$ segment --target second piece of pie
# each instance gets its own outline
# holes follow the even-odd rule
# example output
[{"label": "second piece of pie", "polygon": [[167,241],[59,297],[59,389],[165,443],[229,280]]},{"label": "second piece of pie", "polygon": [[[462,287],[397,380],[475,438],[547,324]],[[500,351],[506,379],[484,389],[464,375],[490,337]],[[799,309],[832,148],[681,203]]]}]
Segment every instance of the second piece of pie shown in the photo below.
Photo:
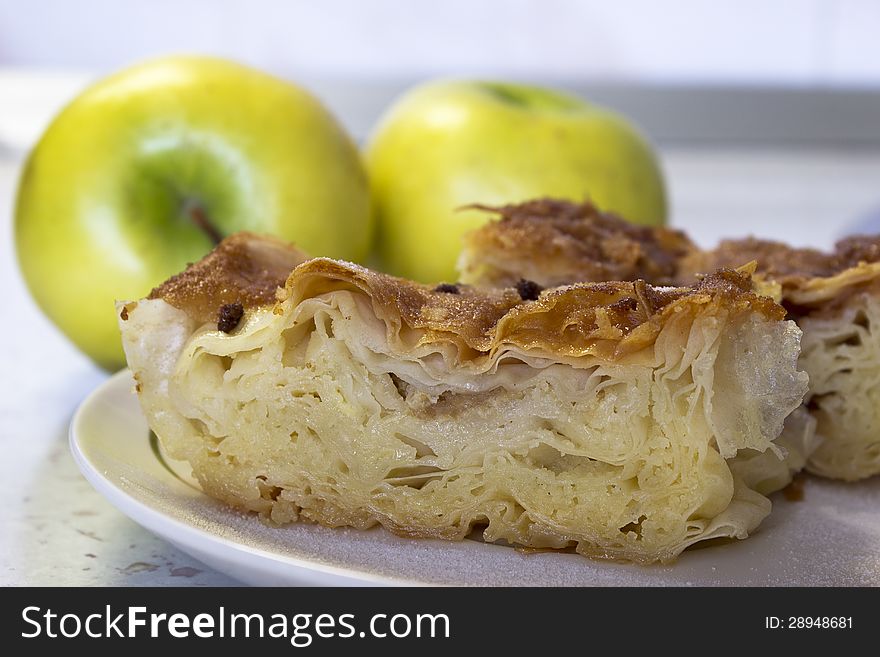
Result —
[{"label": "second piece of pie", "polygon": [[[500,217],[465,235],[458,267],[461,281],[486,288],[516,284],[543,287],[589,281],[599,282],[611,279],[624,281],[643,280],[654,285],[692,284],[698,272],[711,271],[719,266],[738,267],[749,262],[751,258],[733,257],[713,262],[707,252],[700,250],[683,232],[667,227],[650,227],[634,225],[612,214],[602,212],[589,202],[579,203],[556,199],[544,198],[513,205],[482,208]],[[809,457],[817,450],[816,420],[802,405],[787,418],[783,432],[774,442],[781,450],[743,453],[734,461],[736,468],[747,462],[757,490],[768,494],[785,487],[805,466]],[[760,278],[763,293],[779,296],[778,287]]]},{"label": "second piece of pie", "polygon": [[781,243],[755,239],[729,240],[721,243],[717,249],[703,253],[693,253],[683,260],[682,273],[709,271],[719,266],[733,266],[754,260],[762,277],[778,286],[782,303],[803,330],[801,366],[810,376],[810,388],[805,403],[816,423],[816,435],[820,445],[809,458],[807,469],[822,476],[852,481],[880,474],[880,237],[854,236],[839,242],[831,252],[791,247]]}]

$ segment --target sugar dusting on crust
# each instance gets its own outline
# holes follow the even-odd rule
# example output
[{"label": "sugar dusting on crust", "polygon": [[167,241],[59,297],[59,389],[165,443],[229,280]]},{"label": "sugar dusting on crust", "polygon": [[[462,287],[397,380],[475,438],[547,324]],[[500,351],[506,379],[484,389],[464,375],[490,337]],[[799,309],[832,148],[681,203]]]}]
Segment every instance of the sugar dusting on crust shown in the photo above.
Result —
[{"label": "sugar dusting on crust", "polygon": [[309,258],[303,252],[280,240],[270,237],[241,232],[224,239],[211,253],[179,274],[175,275],[153,290],[147,298],[154,299],[161,298],[173,306],[185,311],[199,322],[216,321],[221,307],[230,304],[240,304],[245,309],[274,303],[276,290],[284,284],[293,269]]},{"label": "sugar dusting on crust", "polygon": [[785,285],[822,277],[831,277],[864,263],[880,262],[880,236],[861,236],[850,236],[838,242],[833,251],[825,252],[810,248],[795,248],[783,243],[750,237],[745,239],[722,241],[717,248],[702,255],[703,266],[707,269],[722,267],[735,267],[752,260],[758,261],[758,270],[765,276],[776,279]]},{"label": "sugar dusting on crust", "polygon": [[875,294],[880,286],[880,236],[853,236],[838,242],[833,251],[825,252],[808,248],[794,248],[782,243],[752,238],[722,241],[715,250],[693,253],[683,259],[680,266],[680,280],[687,282],[695,272],[711,270],[718,267],[738,266],[751,260],[756,262],[758,278],[777,284],[781,292],[782,302],[794,318],[816,313],[835,314],[847,306],[852,295],[864,292]]},{"label": "sugar dusting on crust", "polygon": [[678,260],[697,248],[682,232],[664,227],[646,227],[632,224],[612,214],[602,212],[589,202],[580,203],[546,198],[519,204],[496,207],[480,205],[468,206],[500,215],[500,220],[488,223],[466,236],[461,265],[466,282],[503,287],[514,283],[520,278],[532,279],[546,287],[576,281],[595,281],[644,279],[657,284],[671,283],[675,280]]}]

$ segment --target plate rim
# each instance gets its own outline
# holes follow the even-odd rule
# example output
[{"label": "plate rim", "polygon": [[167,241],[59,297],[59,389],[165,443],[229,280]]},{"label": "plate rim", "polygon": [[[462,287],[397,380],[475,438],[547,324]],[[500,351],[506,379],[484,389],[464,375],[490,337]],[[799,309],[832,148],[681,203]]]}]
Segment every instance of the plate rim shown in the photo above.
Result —
[{"label": "plate rim", "polygon": [[244,544],[189,524],[143,502],[115,484],[88,456],[88,448],[82,445],[83,427],[107,391],[121,385],[120,380],[132,378],[130,370],[125,368],[109,377],[93,390],[78,406],[70,422],[68,434],[69,448],[80,472],[103,498],[112,504],[118,511],[150,532],[188,552],[164,533],[154,529],[156,524],[172,527],[178,534],[190,539],[184,545],[191,545],[191,541],[222,547],[226,550],[252,558],[257,558],[298,568],[325,576],[347,580],[347,582],[333,582],[325,584],[332,586],[346,585],[379,586],[437,586],[436,583],[383,575],[359,569],[316,562],[295,555],[282,555]]}]

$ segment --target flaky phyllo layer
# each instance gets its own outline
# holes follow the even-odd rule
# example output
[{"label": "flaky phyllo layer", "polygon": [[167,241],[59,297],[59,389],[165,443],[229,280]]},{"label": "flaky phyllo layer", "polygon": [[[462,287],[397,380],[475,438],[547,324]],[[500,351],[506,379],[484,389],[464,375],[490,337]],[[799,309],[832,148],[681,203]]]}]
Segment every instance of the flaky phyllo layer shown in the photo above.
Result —
[{"label": "flaky phyllo layer", "polygon": [[[258,512],[278,523],[302,520],[364,529],[379,524],[404,536],[462,539],[478,527],[485,539],[536,548],[574,548],[583,555],[646,562],[670,560],[695,542],[718,537],[745,538],[771,510],[765,493],[789,479],[774,440],[806,391],[806,375],[797,371],[800,331],[773,302],[750,293],[748,275],[728,272],[694,289],[659,289],[637,283],[569,286],[543,292],[537,301],[524,301],[513,291],[437,291],[338,262],[318,258],[296,267],[274,306],[252,306],[229,335],[163,298],[161,288],[154,298],[126,304],[120,326],[147,420],[173,458],[186,459],[206,492],[237,507]],[[796,451],[800,435],[786,438]]]},{"label": "flaky phyllo layer", "polygon": [[846,303],[807,314],[799,319],[804,335],[800,365],[810,375],[810,389],[806,401],[817,421],[817,435],[821,442],[809,461],[809,469],[820,475],[847,480],[857,480],[880,473],[880,358],[880,288],[875,284],[850,294]]}]

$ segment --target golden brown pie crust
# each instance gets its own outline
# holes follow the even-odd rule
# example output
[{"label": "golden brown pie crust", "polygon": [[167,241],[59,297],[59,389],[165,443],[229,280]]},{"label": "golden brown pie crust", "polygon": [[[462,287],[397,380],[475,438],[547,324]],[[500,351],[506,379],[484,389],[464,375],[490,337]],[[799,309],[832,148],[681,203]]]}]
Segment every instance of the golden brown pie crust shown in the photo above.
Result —
[{"label": "golden brown pie crust", "polygon": [[852,236],[838,242],[830,253],[808,248],[795,248],[782,243],[752,238],[722,241],[715,250],[691,254],[681,260],[679,279],[686,280],[696,272],[712,270],[719,267],[736,267],[750,261],[756,261],[759,275],[780,284],[784,303],[796,318],[819,305],[824,313],[842,307],[851,295],[876,286],[880,273],[880,236]]},{"label": "golden brown pie crust", "polygon": [[[675,283],[679,259],[697,249],[682,232],[670,228],[637,226],[611,214],[602,212],[589,202],[580,203],[551,199],[539,199],[525,203],[496,207],[480,205],[470,206],[500,215],[500,220],[487,223],[465,237],[465,253],[472,252],[482,261],[497,253],[502,261],[512,263],[527,263],[544,277],[540,282],[546,285],[556,285],[576,281],[614,281],[644,279],[660,285]],[[486,283],[513,282],[504,280],[504,272],[495,275],[498,279]]]},{"label": "golden brown pie crust", "polygon": [[377,314],[398,331],[409,329],[420,331],[420,343],[455,342],[466,356],[489,352],[503,344],[575,356],[590,353],[611,358],[637,350],[653,341],[669,314],[691,307],[713,304],[731,309],[749,307],[771,319],[783,319],[784,310],[768,298],[753,293],[750,271],[720,270],[703,278],[695,286],[674,288],[652,286],[641,280],[626,282],[582,283],[544,290],[536,301],[523,300],[515,289],[484,289],[461,285],[455,294],[344,262],[325,258],[307,260],[291,271],[286,268],[304,255],[279,241],[242,233],[224,240],[210,255],[152,291],[150,298],[161,298],[201,322],[216,321],[218,307],[228,303],[241,303],[247,308],[269,305],[292,296],[300,300],[343,288],[359,289],[367,293]]},{"label": "golden brown pie crust", "polygon": [[277,238],[241,232],[224,239],[210,254],[152,290],[148,298],[152,299],[161,298],[173,306],[185,311],[199,322],[216,321],[221,307],[231,304],[240,304],[246,308],[274,303],[276,290],[284,284],[292,270],[298,265],[308,259],[307,255],[293,246]]}]

